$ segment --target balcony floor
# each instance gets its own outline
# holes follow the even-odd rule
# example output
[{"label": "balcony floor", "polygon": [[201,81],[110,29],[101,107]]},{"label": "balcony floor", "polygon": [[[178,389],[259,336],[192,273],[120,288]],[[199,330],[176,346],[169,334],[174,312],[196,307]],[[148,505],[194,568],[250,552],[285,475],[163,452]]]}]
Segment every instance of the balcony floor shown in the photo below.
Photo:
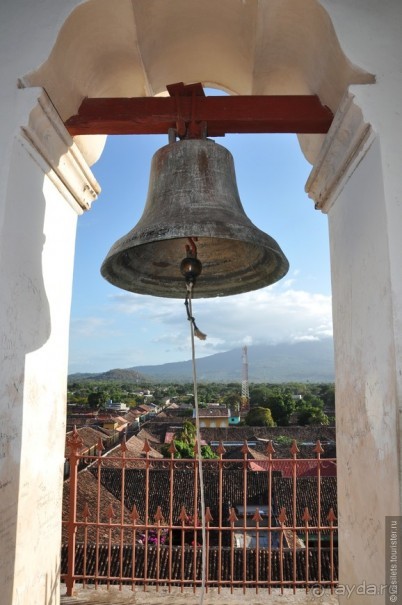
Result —
[{"label": "balcony floor", "polygon": [[[61,605],[99,605],[103,604],[146,605],[200,605],[200,593],[194,594],[190,589],[181,593],[179,589],[169,592],[163,589],[157,592],[153,589],[145,592],[139,588],[134,592],[127,588],[120,590],[112,586],[109,590],[102,588],[95,589],[89,588],[84,589],[77,584],[76,596],[70,597],[65,596],[65,587],[62,585],[61,600]],[[243,594],[242,590],[234,590],[232,595],[228,589],[222,589],[220,595],[216,589],[210,589],[204,597],[203,605],[238,605],[246,603],[254,605],[284,605],[288,604],[299,605],[338,605],[337,597],[328,593],[319,596],[312,593],[306,594],[304,590],[298,590],[295,595],[291,590],[286,590],[282,596],[278,590],[273,590],[270,596],[265,589],[256,594],[254,590],[250,590]]]}]

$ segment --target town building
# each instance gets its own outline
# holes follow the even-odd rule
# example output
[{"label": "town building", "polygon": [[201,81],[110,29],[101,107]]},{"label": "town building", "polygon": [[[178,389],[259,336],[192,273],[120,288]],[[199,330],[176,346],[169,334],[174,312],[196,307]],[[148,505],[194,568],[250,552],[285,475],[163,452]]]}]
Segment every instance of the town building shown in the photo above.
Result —
[{"label": "town building", "polygon": [[[199,420],[199,424],[200,428],[208,427],[213,428],[223,428],[228,427],[229,423],[230,415],[230,410],[225,406],[221,406],[209,405],[205,408],[200,408],[198,412]],[[193,413],[193,418],[196,419],[196,411],[194,408]]]}]

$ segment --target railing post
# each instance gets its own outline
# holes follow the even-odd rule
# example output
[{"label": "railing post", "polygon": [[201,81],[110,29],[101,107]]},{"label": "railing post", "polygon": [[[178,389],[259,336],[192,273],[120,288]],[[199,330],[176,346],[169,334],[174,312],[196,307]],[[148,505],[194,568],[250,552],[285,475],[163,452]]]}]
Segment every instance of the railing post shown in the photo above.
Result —
[{"label": "railing post", "polygon": [[80,458],[79,454],[79,450],[82,446],[83,442],[75,426],[72,435],[67,439],[67,444],[70,449],[69,461],[70,467],[70,482],[69,505],[69,514],[67,530],[68,540],[68,566],[66,580],[66,592],[67,596],[74,596],[75,574],[75,561],[76,539],[76,523],[77,493],[78,463]]}]

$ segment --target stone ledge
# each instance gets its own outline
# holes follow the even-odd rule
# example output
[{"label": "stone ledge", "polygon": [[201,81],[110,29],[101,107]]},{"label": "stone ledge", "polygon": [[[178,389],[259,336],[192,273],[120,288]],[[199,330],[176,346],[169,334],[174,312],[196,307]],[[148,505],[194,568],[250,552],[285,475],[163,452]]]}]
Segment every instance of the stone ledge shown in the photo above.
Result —
[{"label": "stone ledge", "polygon": [[375,135],[370,125],[364,122],[361,110],[354,102],[354,96],[348,93],[342,101],[332,123],[306,184],[305,189],[308,194],[315,202],[315,208],[327,213],[350,177],[365,155],[373,142]]},{"label": "stone ledge", "polygon": [[97,197],[100,191],[100,187],[78,147],[74,142],[65,127],[63,122],[45,91],[41,90],[36,103],[29,116],[28,125],[21,128],[22,132],[21,141],[23,145],[45,173],[72,206],[76,205],[76,210],[79,214],[90,208],[92,203]]}]

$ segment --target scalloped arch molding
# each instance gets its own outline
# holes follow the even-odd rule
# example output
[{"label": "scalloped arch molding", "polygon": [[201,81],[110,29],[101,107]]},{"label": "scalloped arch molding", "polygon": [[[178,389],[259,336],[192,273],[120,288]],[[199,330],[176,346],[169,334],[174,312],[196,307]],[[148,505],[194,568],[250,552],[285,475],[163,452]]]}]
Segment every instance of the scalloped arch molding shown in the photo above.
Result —
[{"label": "scalloped arch molding", "polygon": [[[44,87],[63,120],[75,113],[84,97],[127,97],[163,94],[166,84],[181,81],[188,83],[196,81],[237,94],[315,94],[335,113],[350,84],[373,82],[373,76],[351,63],[342,50],[328,14],[317,0],[204,0],[120,0],[118,6],[109,0],[89,0],[73,10],[61,28],[49,57],[40,67],[23,77],[24,85]],[[302,146],[309,160],[314,161],[315,151],[321,144],[323,136],[302,138]]]}]

